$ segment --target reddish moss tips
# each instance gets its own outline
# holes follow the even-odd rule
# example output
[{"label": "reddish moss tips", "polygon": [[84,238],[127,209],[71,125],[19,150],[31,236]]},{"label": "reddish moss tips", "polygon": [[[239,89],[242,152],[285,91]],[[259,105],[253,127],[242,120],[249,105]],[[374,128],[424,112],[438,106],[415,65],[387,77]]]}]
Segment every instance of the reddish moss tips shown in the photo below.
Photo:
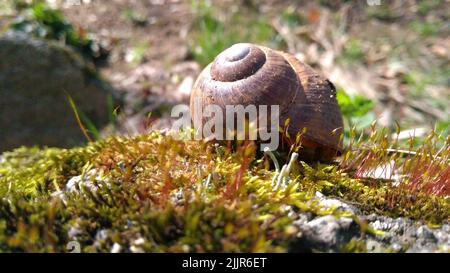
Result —
[{"label": "reddish moss tips", "polygon": [[[234,149],[192,141],[180,141],[155,133],[129,138],[115,137],[80,148],[67,150],[57,149],[21,149],[8,154],[0,165],[0,251],[53,251],[64,252],[67,242],[77,240],[83,247],[82,252],[109,252],[116,244],[124,251],[177,252],[196,251],[284,252],[296,235],[292,220],[284,209],[288,207],[297,212],[307,212],[313,215],[340,214],[332,209],[323,209],[311,200],[317,191],[329,196],[336,196],[361,208],[364,212],[399,217],[405,217],[438,225],[450,217],[450,201],[440,196],[419,191],[413,191],[408,187],[392,187],[383,179],[354,178],[352,168],[345,168],[345,162],[359,166],[360,152],[353,151],[339,166],[335,165],[298,163],[291,166],[289,175],[283,178],[283,186],[274,190],[273,179],[275,172],[264,166],[264,159],[255,154],[254,146],[248,142]],[[67,180],[78,175],[86,185],[78,185],[72,192],[66,189]],[[360,242],[354,242],[344,247],[344,251],[359,251],[364,245]],[[51,181],[55,181],[64,192],[56,194]],[[374,153],[373,158],[385,154]],[[9,184],[15,185],[8,191]]]},{"label": "reddish moss tips", "polygon": [[397,139],[390,139],[384,130],[373,130],[369,135],[360,135],[359,139],[352,138],[348,150],[344,154],[340,163],[340,168],[345,172],[349,172],[353,173],[355,178],[363,179],[369,177],[380,176],[396,182],[396,187],[400,187],[411,194],[414,195],[420,194],[446,197],[450,196],[450,136],[445,137],[437,134],[433,131],[426,137],[421,145],[417,147],[413,146],[415,141],[412,137],[408,143],[402,143]]}]

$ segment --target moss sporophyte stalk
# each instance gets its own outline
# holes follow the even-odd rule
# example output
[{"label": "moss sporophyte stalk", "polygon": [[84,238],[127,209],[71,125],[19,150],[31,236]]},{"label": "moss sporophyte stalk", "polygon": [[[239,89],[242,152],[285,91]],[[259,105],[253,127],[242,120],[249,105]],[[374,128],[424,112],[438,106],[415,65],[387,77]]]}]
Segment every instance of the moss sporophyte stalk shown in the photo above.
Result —
[{"label": "moss sporophyte stalk", "polygon": [[[253,142],[245,141],[232,145],[207,143],[200,141],[182,141],[157,132],[131,138],[115,137],[91,143],[84,147],[69,149],[43,148],[21,148],[3,154],[0,165],[0,251],[13,251],[64,252],[68,243],[76,239],[84,252],[109,252],[116,244],[134,251],[167,252],[193,252],[216,251],[239,252],[285,252],[298,232],[288,211],[307,213],[313,216],[330,215],[355,219],[364,233],[382,235],[350,213],[323,206],[314,197],[318,193],[350,202],[366,213],[409,218],[436,226],[449,220],[449,140],[433,133],[422,146],[408,154],[390,151],[400,149],[400,144],[386,138],[382,131],[374,131],[363,141],[353,141],[337,163],[327,164],[299,161],[295,152],[285,158],[269,153],[260,153]],[[391,177],[375,178],[371,175],[386,162],[390,163]],[[343,251],[360,251],[364,246],[353,240]],[[274,170],[271,165],[279,166]]]}]

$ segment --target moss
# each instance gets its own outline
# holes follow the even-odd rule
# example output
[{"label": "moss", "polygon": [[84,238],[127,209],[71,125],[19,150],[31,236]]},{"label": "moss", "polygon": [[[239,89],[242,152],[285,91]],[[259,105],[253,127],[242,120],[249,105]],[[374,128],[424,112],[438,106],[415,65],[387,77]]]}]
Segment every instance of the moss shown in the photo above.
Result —
[{"label": "moss", "polygon": [[[0,169],[0,251],[67,251],[66,246],[71,240],[79,242],[83,252],[109,252],[115,246],[120,245],[120,251],[183,252],[282,252],[287,251],[289,243],[297,236],[297,229],[287,211],[308,212],[314,216],[330,214],[358,219],[356,216],[321,207],[312,198],[317,191],[352,202],[365,211],[394,216],[404,216],[437,224],[449,219],[449,201],[444,197],[424,192],[417,193],[405,187],[400,187],[395,190],[382,181],[354,177],[354,171],[347,167],[353,158],[344,158],[340,165],[298,162],[293,164],[288,172],[277,173],[269,168],[272,158],[267,155],[257,155],[255,143],[242,143],[233,149],[196,141],[180,141],[154,132],[132,138],[115,137],[80,148],[70,149],[53,149],[23,148],[4,154]],[[364,251],[362,242],[352,241],[342,250],[353,252]],[[67,181],[76,176],[80,177],[79,184],[67,190]],[[375,233],[357,221],[366,233]]]},{"label": "moss", "polygon": [[95,153],[96,147],[101,144],[94,144],[84,148],[64,149],[51,148],[43,149],[22,147],[11,152],[7,152],[2,155],[2,161],[0,164],[0,196],[3,197],[16,194],[23,194],[34,197],[37,195],[38,190],[43,189],[46,191],[50,190],[54,190],[64,183],[70,177],[80,174],[82,169],[89,161]]},{"label": "moss", "polygon": [[350,253],[363,253],[367,252],[367,248],[366,243],[365,241],[361,240],[352,239],[351,241],[346,244],[341,248],[341,252]]}]

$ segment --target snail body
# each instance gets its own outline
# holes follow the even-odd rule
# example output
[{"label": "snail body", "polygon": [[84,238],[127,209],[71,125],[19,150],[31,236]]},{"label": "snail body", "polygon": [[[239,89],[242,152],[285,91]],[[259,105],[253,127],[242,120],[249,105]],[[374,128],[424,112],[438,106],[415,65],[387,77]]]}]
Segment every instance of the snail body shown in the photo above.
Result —
[{"label": "snail body", "polygon": [[336,91],[332,83],[317,73],[309,66],[301,62],[291,54],[275,50],[262,46],[245,43],[240,43],[232,46],[221,53],[201,72],[194,85],[191,95],[190,110],[193,120],[204,117],[196,116],[198,106],[193,101],[201,100],[201,107],[216,105],[224,109],[228,105],[279,105],[279,124],[283,124],[289,119],[287,130],[288,134],[294,137],[298,134],[303,132],[301,137],[302,147],[301,153],[308,158],[323,160],[327,161],[333,158],[342,148],[341,135],[343,128],[342,115],[336,99]]}]

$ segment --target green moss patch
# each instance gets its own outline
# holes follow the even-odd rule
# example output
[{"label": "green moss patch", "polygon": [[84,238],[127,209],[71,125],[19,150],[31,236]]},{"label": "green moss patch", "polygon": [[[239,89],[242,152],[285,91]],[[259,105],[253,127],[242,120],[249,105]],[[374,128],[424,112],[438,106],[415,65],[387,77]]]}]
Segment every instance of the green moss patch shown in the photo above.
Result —
[{"label": "green moss patch", "polygon": [[[450,205],[447,197],[422,191],[416,192],[407,187],[393,187],[383,180],[356,178],[352,169],[342,163],[356,162],[347,158],[340,164],[329,164],[294,162],[287,173],[278,173],[270,168],[272,157],[258,154],[254,143],[241,143],[235,148],[194,141],[180,141],[153,131],[153,133],[132,138],[115,137],[80,148],[70,149],[52,149],[22,148],[4,154],[0,169],[0,251],[47,251],[65,252],[68,242],[77,241],[84,252],[108,252],[112,251],[191,252],[227,251],[236,252],[285,252],[297,235],[298,231],[287,211],[298,213],[308,212],[314,216],[330,214],[357,219],[357,216],[321,207],[313,198],[317,191],[329,196],[333,196],[356,205],[366,212],[394,216],[403,216],[437,225],[449,219]],[[361,242],[353,241],[342,251],[361,251]],[[361,231],[375,233],[360,222]]]}]

